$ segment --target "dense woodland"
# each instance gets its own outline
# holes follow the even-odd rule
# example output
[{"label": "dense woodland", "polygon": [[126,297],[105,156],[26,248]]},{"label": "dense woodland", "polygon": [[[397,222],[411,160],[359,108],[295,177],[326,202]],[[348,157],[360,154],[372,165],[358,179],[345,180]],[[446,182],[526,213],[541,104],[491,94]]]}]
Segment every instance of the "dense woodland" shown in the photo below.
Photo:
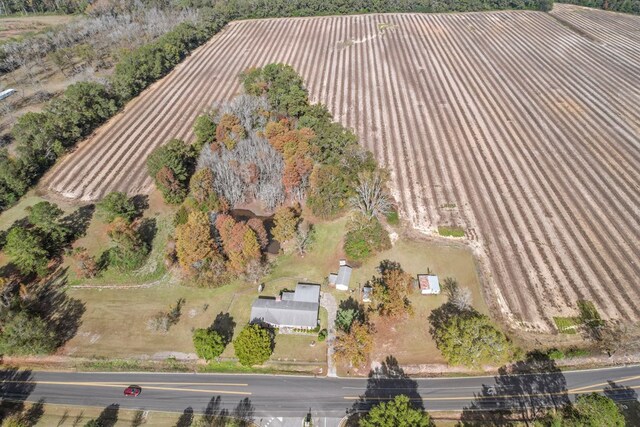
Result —
[{"label": "dense woodland", "polygon": [[[264,251],[272,240],[279,242],[281,249],[295,251],[302,255],[313,241],[313,226],[301,215],[304,204],[316,218],[331,218],[345,213],[352,207],[357,214],[350,223],[344,250],[352,260],[360,260],[390,246],[388,234],[378,219],[392,209],[386,189],[387,175],[377,165],[371,154],[359,146],[353,133],[333,121],[325,106],[309,104],[307,91],[301,78],[292,67],[282,64],[271,64],[262,68],[250,69],[240,76],[245,93],[201,115],[194,124],[195,142],[192,146],[175,139],[153,151],[147,161],[148,171],[168,204],[181,204],[175,217],[176,235],[174,260],[178,262],[184,273],[202,285],[215,286],[226,283],[230,275],[242,274],[255,281],[266,269]],[[237,220],[230,213],[233,208],[257,201],[267,210],[274,212],[272,229],[267,232],[267,226],[255,217],[248,221]]]}]

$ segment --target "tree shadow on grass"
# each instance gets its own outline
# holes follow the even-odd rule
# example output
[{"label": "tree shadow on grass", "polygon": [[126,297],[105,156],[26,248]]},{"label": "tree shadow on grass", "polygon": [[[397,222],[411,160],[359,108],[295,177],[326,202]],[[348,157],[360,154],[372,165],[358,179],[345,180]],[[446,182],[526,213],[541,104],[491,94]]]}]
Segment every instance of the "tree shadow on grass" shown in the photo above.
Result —
[{"label": "tree shadow on grass", "polygon": [[418,386],[417,382],[408,376],[399,365],[397,359],[392,356],[387,356],[381,366],[370,371],[366,389],[363,395],[355,402],[351,408],[347,410],[347,415],[352,415],[349,421],[349,425],[357,425],[358,414],[366,413],[372,407],[382,402],[386,402],[393,399],[397,396],[404,395],[410,399],[413,406],[419,409],[424,410],[423,400],[418,391]]},{"label": "tree shadow on grass", "polygon": [[111,404],[105,408],[95,420],[94,425],[101,427],[113,427],[117,424],[119,412],[119,404]]},{"label": "tree shadow on grass", "polygon": [[142,239],[145,243],[151,247],[155,238],[157,234],[157,222],[155,218],[143,218],[140,223],[138,230]]},{"label": "tree shadow on grass", "polygon": [[464,408],[461,417],[462,426],[511,425],[518,421],[527,424],[543,416],[551,409],[559,410],[570,403],[567,391],[567,386],[565,376],[552,360],[545,354],[535,352],[529,354],[525,360],[500,368],[498,375],[494,377],[494,384],[483,384],[481,391],[475,395],[475,399],[469,406]]},{"label": "tree shadow on grass", "polygon": [[139,194],[132,197],[131,196],[131,201],[132,201],[136,210],[136,216],[142,216],[143,212],[149,208],[149,195]]},{"label": "tree shadow on grass", "polygon": [[175,425],[175,427],[189,427],[193,424],[194,418],[194,412],[192,407],[187,407],[183,412]]},{"label": "tree shadow on grass", "polygon": [[80,207],[69,215],[62,218],[61,224],[70,231],[66,242],[71,243],[80,238],[85,236],[95,211],[95,205],[90,204]]},{"label": "tree shadow on grass", "polygon": [[32,379],[32,373],[28,370],[21,370],[17,368],[8,367],[0,370],[0,422],[9,417],[15,414],[21,413],[24,409],[24,401],[28,398],[35,388],[35,384]]},{"label": "tree shadow on grass", "polygon": [[640,403],[638,400],[638,396],[635,390],[627,386],[619,385],[612,381],[608,381],[609,385],[604,390],[604,394],[618,404],[628,426],[636,426],[640,425]]},{"label": "tree shadow on grass", "polygon": [[42,398],[37,401],[31,405],[26,411],[24,411],[21,417],[25,425],[31,427],[37,425],[40,419],[44,414],[44,404],[45,400]]},{"label": "tree shadow on grass", "polygon": [[30,296],[29,294],[28,308],[37,312],[44,318],[52,329],[55,330],[59,341],[58,345],[62,345],[76,334],[81,324],[81,318],[85,311],[85,304],[79,300],[68,296],[66,292],[67,283],[66,269],[60,269],[46,281],[36,287]]},{"label": "tree shadow on grass", "polygon": [[217,332],[223,338],[225,345],[229,344],[232,340],[236,323],[231,315],[227,313],[220,312],[216,317],[213,322],[209,329]]}]

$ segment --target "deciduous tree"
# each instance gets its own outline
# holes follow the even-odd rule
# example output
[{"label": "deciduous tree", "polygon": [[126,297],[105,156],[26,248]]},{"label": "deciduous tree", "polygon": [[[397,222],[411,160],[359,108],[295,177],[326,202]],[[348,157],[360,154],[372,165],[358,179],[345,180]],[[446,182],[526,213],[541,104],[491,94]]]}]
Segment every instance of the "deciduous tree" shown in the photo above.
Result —
[{"label": "deciduous tree", "polygon": [[495,327],[487,316],[480,314],[474,310],[459,311],[456,307],[448,303],[432,312],[429,318],[431,325],[430,332],[438,348],[449,364],[454,365],[462,365],[476,368],[485,363],[502,364],[510,361],[514,356],[516,350],[513,345],[500,330]]},{"label": "deciduous tree", "polygon": [[340,331],[336,338],[334,347],[336,359],[348,362],[352,366],[360,366],[365,363],[373,346],[373,338],[370,327],[368,324],[357,321],[351,325],[349,332]]},{"label": "deciduous tree", "polygon": [[44,242],[38,231],[31,229],[27,229],[21,226],[13,226],[7,235],[4,250],[23,274],[36,273],[41,276],[46,275],[49,253]]},{"label": "deciduous tree", "polygon": [[372,172],[368,171],[364,171],[358,174],[355,190],[355,196],[351,198],[353,207],[369,218],[377,217],[385,214],[390,210],[391,205],[387,191],[386,186],[388,179],[386,173],[377,170]]},{"label": "deciduous tree", "polygon": [[210,223],[208,215],[199,211],[194,211],[189,214],[187,222],[181,225],[176,228],[176,249],[179,263],[186,274],[193,274],[204,267],[210,261],[215,258],[219,258],[219,254],[216,249],[214,241],[211,235]]},{"label": "deciduous tree", "polygon": [[275,239],[282,244],[294,238],[296,234],[297,226],[299,219],[298,215],[295,209],[285,206],[284,206],[277,209],[274,215],[274,227],[272,230],[272,234]]},{"label": "deciduous tree", "polygon": [[58,340],[55,332],[39,315],[24,311],[10,312],[8,316],[3,322],[2,329],[0,333],[0,353],[10,355],[34,355],[51,353],[58,346]]},{"label": "deciduous tree", "polygon": [[123,218],[117,217],[112,222],[107,232],[111,238],[113,243],[113,247],[109,249],[109,265],[115,267],[121,271],[131,271],[141,266],[149,253],[149,247],[143,240],[139,231],[139,224],[135,223],[130,223]]},{"label": "deciduous tree", "polygon": [[136,207],[132,199],[130,199],[124,192],[111,192],[96,204],[97,211],[104,221],[110,223],[117,217],[122,218],[130,223],[138,214]]},{"label": "deciduous tree", "polygon": [[366,415],[359,420],[359,427],[431,427],[433,424],[428,413],[412,405],[408,396],[404,395],[397,395],[394,399],[387,402],[381,402],[372,407]]},{"label": "deciduous tree", "polygon": [[371,281],[372,289],[372,306],[377,313],[384,317],[389,317],[396,318],[413,313],[412,307],[408,298],[408,294],[413,285],[413,280],[411,276],[402,270],[401,266],[397,263],[385,260],[380,263],[379,270],[382,274],[378,277],[374,277]]}]

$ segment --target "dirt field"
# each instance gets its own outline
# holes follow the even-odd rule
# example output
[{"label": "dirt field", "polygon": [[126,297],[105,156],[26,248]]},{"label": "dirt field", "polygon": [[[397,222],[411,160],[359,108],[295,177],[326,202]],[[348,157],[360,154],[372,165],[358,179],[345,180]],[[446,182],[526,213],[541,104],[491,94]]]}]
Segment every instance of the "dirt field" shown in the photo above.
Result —
[{"label": "dirt field", "polygon": [[552,14],[521,11],[435,15],[378,15],[246,21],[233,23],[142,96],[66,158],[44,181],[44,187],[69,198],[95,199],[114,189],[146,193],[151,185],[143,162],[152,149],[174,137],[190,140],[193,117],[212,102],[229,99],[240,91],[236,75],[248,67],[279,61],[292,64],[306,80],[313,100],[325,103],[339,121],[355,130],[361,141],[392,173],[393,191],[400,204],[401,214],[420,230],[433,233],[439,225],[462,225],[486,269],[489,303],[513,323],[530,330],[552,331],[552,315],[575,315],[576,299],[592,299],[606,319],[639,320],[640,272],[637,255],[640,251],[640,50],[640,18],[559,5]]}]

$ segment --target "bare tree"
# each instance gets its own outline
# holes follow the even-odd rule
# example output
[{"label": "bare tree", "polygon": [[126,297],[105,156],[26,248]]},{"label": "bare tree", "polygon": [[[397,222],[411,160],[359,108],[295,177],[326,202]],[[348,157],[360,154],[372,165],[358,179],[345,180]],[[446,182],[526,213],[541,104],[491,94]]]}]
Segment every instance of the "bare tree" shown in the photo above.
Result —
[{"label": "bare tree", "polygon": [[466,287],[460,287],[457,281],[450,277],[444,279],[442,288],[447,297],[449,303],[456,307],[458,310],[463,311],[470,309],[472,305],[472,294],[470,289]]},{"label": "bare tree", "polygon": [[296,249],[301,257],[306,253],[313,244],[315,240],[315,230],[312,224],[307,221],[302,220],[298,225],[296,232],[295,241]]},{"label": "bare tree", "polygon": [[359,173],[355,189],[356,194],[351,200],[352,206],[366,216],[371,218],[388,213],[391,208],[390,200],[387,192],[386,185],[388,178],[385,172],[376,170],[377,171],[365,171]]}]

